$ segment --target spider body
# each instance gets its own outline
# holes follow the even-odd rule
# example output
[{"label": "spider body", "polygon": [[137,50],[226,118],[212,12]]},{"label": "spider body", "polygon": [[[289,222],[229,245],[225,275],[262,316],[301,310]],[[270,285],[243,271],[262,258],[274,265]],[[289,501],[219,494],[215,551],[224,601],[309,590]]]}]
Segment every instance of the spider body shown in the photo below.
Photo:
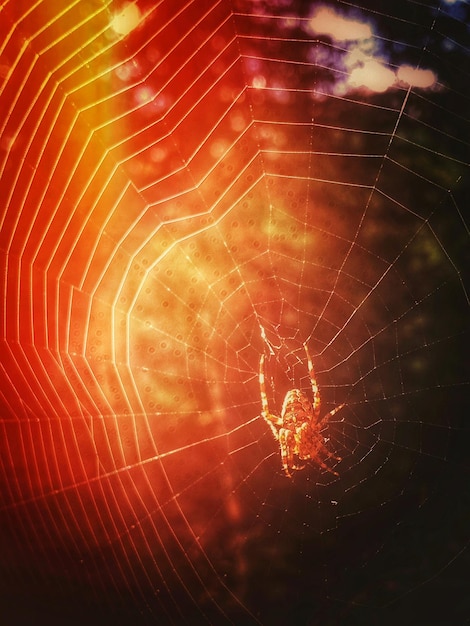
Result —
[{"label": "spider body", "polygon": [[339,405],[320,419],[321,398],[312,361],[306,344],[303,345],[307,356],[308,368],[313,396],[313,404],[301,389],[292,389],[287,392],[283,402],[280,416],[270,413],[265,385],[264,365],[265,357],[261,355],[260,362],[259,377],[262,411],[262,416],[270,427],[280,447],[281,461],[285,474],[290,477],[292,470],[300,470],[305,466],[303,461],[312,460],[322,468],[334,474],[339,475],[324,461],[329,460],[342,460],[330,452],[326,445],[326,441],[321,432],[330,418],[343,408],[344,404]]}]

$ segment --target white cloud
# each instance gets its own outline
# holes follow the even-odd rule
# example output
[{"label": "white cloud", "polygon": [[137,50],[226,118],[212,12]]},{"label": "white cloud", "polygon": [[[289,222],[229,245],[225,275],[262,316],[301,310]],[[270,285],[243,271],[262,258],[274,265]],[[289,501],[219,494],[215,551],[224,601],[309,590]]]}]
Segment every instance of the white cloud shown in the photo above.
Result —
[{"label": "white cloud", "polygon": [[[429,69],[418,69],[406,64],[401,65],[398,69],[391,69],[388,57],[381,46],[380,39],[376,37],[372,23],[364,19],[354,19],[340,13],[329,7],[319,6],[314,12],[308,21],[306,28],[310,33],[329,36],[335,44],[340,44],[333,47],[329,46],[324,54],[323,64],[337,70],[337,79],[332,87],[334,92],[342,95],[352,90],[364,88],[376,92],[381,93],[404,84],[423,89],[432,88],[437,82],[437,74]],[[319,63],[319,52],[315,49],[315,61]],[[461,0],[445,0],[450,4]]]},{"label": "white cloud", "polygon": [[399,80],[412,86],[423,88],[430,88],[436,83],[437,79],[436,74],[432,71],[428,69],[418,69],[408,65],[403,65],[398,68],[397,76]]},{"label": "white cloud", "polygon": [[310,30],[318,34],[328,35],[337,41],[348,41],[363,40],[372,37],[372,30],[370,25],[365,22],[341,16],[331,9],[326,7],[319,7],[309,21],[309,26]]},{"label": "white cloud", "polygon": [[363,86],[375,92],[384,92],[394,84],[396,80],[396,76],[394,72],[378,61],[371,59],[363,64],[362,66],[354,68],[351,72],[348,82],[352,87],[361,87]]}]

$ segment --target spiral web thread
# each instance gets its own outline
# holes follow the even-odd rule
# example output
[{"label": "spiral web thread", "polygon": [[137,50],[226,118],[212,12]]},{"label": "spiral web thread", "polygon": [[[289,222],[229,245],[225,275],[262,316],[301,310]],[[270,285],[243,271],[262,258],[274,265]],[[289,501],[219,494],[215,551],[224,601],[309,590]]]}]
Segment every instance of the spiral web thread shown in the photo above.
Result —
[{"label": "spiral web thread", "polygon": [[[457,572],[467,555],[468,531],[464,521],[468,467],[465,454],[468,377],[464,347],[468,337],[468,229],[465,196],[468,191],[468,4],[398,2],[384,10],[348,2],[305,5],[285,1],[102,2],[9,2],[0,5],[1,50],[0,77],[2,318],[1,339],[1,518],[5,558],[2,574],[10,598],[32,593],[31,612],[85,610],[72,591],[79,587],[96,619],[108,612],[146,622],[285,623],[287,611],[303,624],[314,618],[380,611],[382,618],[408,604],[425,610],[420,594],[445,581],[452,607],[461,607]],[[279,414],[285,393],[295,386],[311,392],[303,342],[309,345],[322,398],[322,414],[345,402],[322,431],[338,476],[313,461],[290,479],[283,474],[278,443],[260,415],[259,358],[264,353],[270,410]]]}]

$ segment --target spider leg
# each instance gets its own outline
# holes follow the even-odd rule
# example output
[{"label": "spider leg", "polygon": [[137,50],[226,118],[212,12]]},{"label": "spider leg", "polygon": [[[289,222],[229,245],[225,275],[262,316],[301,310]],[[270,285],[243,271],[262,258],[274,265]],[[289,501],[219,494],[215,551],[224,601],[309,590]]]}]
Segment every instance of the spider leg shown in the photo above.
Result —
[{"label": "spider leg", "polygon": [[318,423],[318,427],[322,427],[323,423],[328,422],[331,417],[332,417],[343,408],[344,408],[345,404],[344,402],[333,409],[328,413],[324,416],[322,418]]},{"label": "spider leg", "polygon": [[279,440],[279,429],[282,424],[281,418],[271,414],[269,410],[268,400],[265,386],[264,363],[265,358],[262,354],[260,358],[259,379],[262,410],[261,414],[270,427],[276,440]]},{"label": "spider leg", "polygon": [[297,431],[296,435],[296,439],[299,456],[301,460],[313,459],[322,469],[326,470],[338,477],[338,473],[330,467],[327,463],[322,460],[321,456],[338,461],[343,460],[330,451],[325,444],[324,439],[318,431],[316,435],[313,435],[312,429],[308,423],[304,423]]},{"label": "spider leg", "polygon": [[294,461],[295,439],[294,434],[291,430],[284,428],[279,429],[279,438],[281,453],[281,459],[283,468],[287,476],[291,477],[290,468],[296,469],[294,465]]},{"label": "spider leg", "polygon": [[[318,465],[323,469],[338,477],[340,477],[339,476],[338,472],[333,469],[321,460],[317,460]],[[342,460],[340,459],[335,457],[336,460]]]},{"label": "spider leg", "polygon": [[264,364],[265,358],[262,354],[260,358],[259,375],[260,393],[261,397],[262,409],[263,417],[265,414],[269,414],[269,409],[267,396],[265,388]]},{"label": "spider leg", "polygon": [[324,443],[321,447],[323,452],[327,458],[337,460],[335,461],[340,461],[343,459],[331,452],[330,451],[326,446]]},{"label": "spider leg", "polygon": [[[323,423],[326,422],[346,405],[343,403],[333,409],[322,418],[318,425],[319,429]],[[342,458],[330,452],[324,443],[322,447],[323,452],[327,457],[341,462]],[[338,475],[337,473],[333,471],[334,474]]]},{"label": "spider leg", "polygon": [[306,353],[307,359],[308,369],[311,381],[311,385],[313,396],[313,409],[314,417],[317,418],[319,417],[321,405],[321,399],[319,390],[314,369],[313,363],[306,343],[304,343],[304,348]]}]

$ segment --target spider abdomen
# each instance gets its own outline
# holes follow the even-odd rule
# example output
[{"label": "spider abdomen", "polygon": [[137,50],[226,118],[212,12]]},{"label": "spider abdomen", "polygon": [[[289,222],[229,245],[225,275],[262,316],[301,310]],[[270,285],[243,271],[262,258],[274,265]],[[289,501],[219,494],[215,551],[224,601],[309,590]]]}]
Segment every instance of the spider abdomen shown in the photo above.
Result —
[{"label": "spider abdomen", "polygon": [[287,427],[289,423],[301,423],[312,418],[313,414],[312,406],[305,393],[298,389],[292,389],[287,392],[283,404],[281,414],[281,418],[284,422],[284,426]]}]

